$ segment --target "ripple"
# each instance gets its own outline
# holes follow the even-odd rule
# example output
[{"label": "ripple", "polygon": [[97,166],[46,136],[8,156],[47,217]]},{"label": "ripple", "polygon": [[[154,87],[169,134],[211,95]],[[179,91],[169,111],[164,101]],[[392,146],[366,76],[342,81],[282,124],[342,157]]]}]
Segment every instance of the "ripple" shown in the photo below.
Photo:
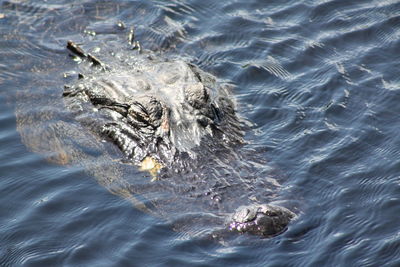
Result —
[{"label": "ripple", "polygon": [[[201,1],[197,0],[173,1],[52,1],[9,0],[1,2],[0,31],[0,66],[1,104],[0,159],[1,184],[0,265],[130,265],[134,262],[141,265],[268,265],[315,266],[334,265],[353,266],[398,265],[399,243],[398,219],[399,206],[400,135],[398,130],[400,106],[398,49],[400,42],[399,0],[342,1],[338,0],[298,1]],[[144,48],[156,51],[167,57],[183,58],[216,75],[221,82],[234,85],[233,90],[241,116],[250,121],[245,145],[246,157],[234,159],[221,159],[221,168],[212,173],[179,175],[163,182],[158,187],[162,193],[154,194],[154,187],[141,172],[131,172],[127,180],[134,185],[122,193],[131,195],[135,189],[144,194],[136,198],[171,221],[150,216],[132,207],[130,201],[111,194],[78,166],[72,167],[52,165],[41,155],[33,154],[24,147],[17,132],[14,111],[15,101],[38,107],[39,111],[18,105],[17,115],[32,113],[33,117],[54,112],[39,105],[59,98],[64,82],[62,74],[76,67],[69,59],[64,47],[67,39],[85,43],[89,50],[107,44],[118,50],[118,55],[127,62],[134,57],[125,55],[127,30],[130,26],[135,26],[137,38]],[[213,202],[208,200],[195,202],[198,214],[184,203],[195,192],[201,192],[211,188],[219,194],[217,181],[231,185],[235,198],[222,204],[227,210],[249,198],[290,203],[299,216],[282,235],[269,239],[257,239],[244,234],[228,240],[208,238],[211,227],[201,220]],[[122,185],[110,182],[105,185],[116,191]],[[107,58],[110,51],[101,49],[97,55]],[[248,184],[246,179],[255,181],[255,186],[242,191]],[[125,22],[126,30],[114,27],[120,21]],[[199,189],[191,189],[192,179],[198,181]],[[190,219],[198,219],[197,223],[187,224]],[[170,210],[182,216],[167,214]],[[95,158],[100,153],[91,151]]]}]

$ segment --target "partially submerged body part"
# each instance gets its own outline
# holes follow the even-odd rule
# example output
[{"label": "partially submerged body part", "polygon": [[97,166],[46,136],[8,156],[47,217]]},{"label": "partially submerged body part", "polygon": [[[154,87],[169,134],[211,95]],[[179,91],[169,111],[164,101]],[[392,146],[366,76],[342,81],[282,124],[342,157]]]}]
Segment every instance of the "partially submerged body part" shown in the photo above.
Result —
[{"label": "partially submerged body part", "polygon": [[87,105],[91,103],[90,117],[94,116],[97,122],[92,120],[95,129],[115,143],[128,158],[139,165],[144,159],[149,157],[164,166],[168,166],[186,157],[194,159],[197,155],[192,149],[200,146],[203,140],[219,145],[223,144],[231,146],[242,142],[243,134],[241,130],[240,123],[235,113],[234,104],[230,98],[226,89],[218,84],[213,76],[200,70],[196,66],[180,61],[160,61],[149,57],[144,61],[139,61],[128,70],[112,70],[99,73],[97,78],[84,78],[72,87],[67,87],[64,92],[66,102],[72,111],[81,112],[88,112]]},{"label": "partially submerged body part", "polygon": [[[242,124],[235,111],[235,104],[228,90],[217,82],[214,76],[203,71],[194,65],[180,60],[166,60],[157,58],[150,54],[138,54],[135,62],[120,69],[112,69],[96,58],[85,52],[73,42],[69,42],[67,47],[74,54],[92,63],[99,70],[89,75],[80,74],[77,82],[71,86],[65,86],[64,101],[76,120],[96,134],[102,139],[113,142],[123,153],[128,161],[151,173],[153,179],[157,184],[157,174],[164,169],[179,171],[199,162],[206,165],[208,161],[217,161],[219,156],[213,155],[224,149],[232,151],[242,144],[244,134]],[[295,214],[283,207],[264,204],[254,204],[238,208],[231,217],[228,223],[229,230],[265,236],[272,236],[283,232]],[[193,186],[200,182],[194,181]]]}]

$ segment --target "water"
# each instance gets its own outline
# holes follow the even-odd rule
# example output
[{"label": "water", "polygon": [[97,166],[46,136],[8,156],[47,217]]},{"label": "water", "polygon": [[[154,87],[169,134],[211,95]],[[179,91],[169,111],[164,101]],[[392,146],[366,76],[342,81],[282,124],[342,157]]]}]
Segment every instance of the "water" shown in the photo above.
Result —
[{"label": "water", "polygon": [[[59,1],[0,0],[0,177],[0,266],[88,266],[173,266],[177,265],[214,266],[236,265],[259,266],[398,266],[400,262],[400,224],[397,217],[400,212],[400,135],[398,131],[400,102],[400,1],[198,1]],[[86,44],[115,43],[125,38],[125,32],[114,26],[120,21],[136,27],[136,35],[143,47],[164,55],[178,56],[214,74],[221,81],[235,85],[234,93],[240,115],[254,124],[246,134],[247,147],[259,151],[260,160],[268,163],[259,166],[254,175],[268,173],[281,185],[277,188],[257,188],[268,198],[286,202],[299,216],[282,235],[267,240],[243,235],[226,242],[193,236],[184,231],[174,231],[170,223],[134,208],[125,198],[112,194],[83,168],[54,164],[43,155],[24,145],[19,133],[15,110],[29,110],[30,105],[51,99],[56,105],[65,81],[63,74],[76,68],[65,48],[66,40],[72,40]],[[38,98],[24,104],[20,92],[33,92]],[[36,146],[47,147],[44,137]],[[143,173],[132,171],[141,178]]]}]

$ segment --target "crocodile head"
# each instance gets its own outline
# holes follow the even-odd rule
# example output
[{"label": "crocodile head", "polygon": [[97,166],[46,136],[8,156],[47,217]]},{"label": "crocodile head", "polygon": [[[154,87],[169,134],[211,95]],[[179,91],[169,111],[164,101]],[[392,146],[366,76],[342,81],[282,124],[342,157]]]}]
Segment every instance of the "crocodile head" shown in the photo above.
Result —
[{"label": "crocodile head", "polygon": [[[235,112],[233,99],[226,88],[217,83],[213,76],[200,70],[196,66],[180,61],[166,60],[162,61],[147,55],[138,55],[131,64],[121,66],[117,64],[116,69],[106,69],[100,61],[82,51],[71,43],[70,50],[79,56],[84,58],[103,69],[91,71],[87,77],[80,75],[80,80],[71,87],[66,87],[63,95],[66,105],[78,121],[103,138],[107,138],[117,145],[126,156],[144,170],[157,172],[165,166],[174,171],[192,167],[192,162],[198,162],[203,168],[204,162],[213,166],[214,161],[218,164],[240,159],[235,152],[235,145],[242,143],[243,136],[242,125]],[[284,208],[264,204],[241,207],[231,216],[230,230],[250,233],[263,236],[270,236],[283,232],[295,214]],[[195,175],[195,182],[190,187],[189,191],[197,185],[209,187],[216,178],[214,174],[209,176],[210,181],[200,181]],[[190,185],[193,181],[191,174],[186,180]],[[204,160],[192,161],[198,157]]]}]

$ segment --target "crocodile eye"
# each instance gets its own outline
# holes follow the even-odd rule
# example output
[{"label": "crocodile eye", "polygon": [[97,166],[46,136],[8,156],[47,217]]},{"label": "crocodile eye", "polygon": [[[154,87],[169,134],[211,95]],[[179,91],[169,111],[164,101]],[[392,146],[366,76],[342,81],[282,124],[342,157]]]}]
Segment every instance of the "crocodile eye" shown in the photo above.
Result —
[{"label": "crocodile eye", "polygon": [[150,125],[154,127],[160,127],[163,110],[161,103],[155,98],[151,96],[143,96],[136,99],[130,102],[130,106],[128,112],[128,118],[131,122],[136,123],[144,124],[144,126]]},{"label": "crocodile eye", "polygon": [[185,89],[185,97],[188,102],[192,107],[196,109],[200,109],[202,108],[208,103],[209,99],[209,95],[208,88],[204,87],[205,86],[201,83],[195,83],[197,84],[192,84],[188,85]]}]

